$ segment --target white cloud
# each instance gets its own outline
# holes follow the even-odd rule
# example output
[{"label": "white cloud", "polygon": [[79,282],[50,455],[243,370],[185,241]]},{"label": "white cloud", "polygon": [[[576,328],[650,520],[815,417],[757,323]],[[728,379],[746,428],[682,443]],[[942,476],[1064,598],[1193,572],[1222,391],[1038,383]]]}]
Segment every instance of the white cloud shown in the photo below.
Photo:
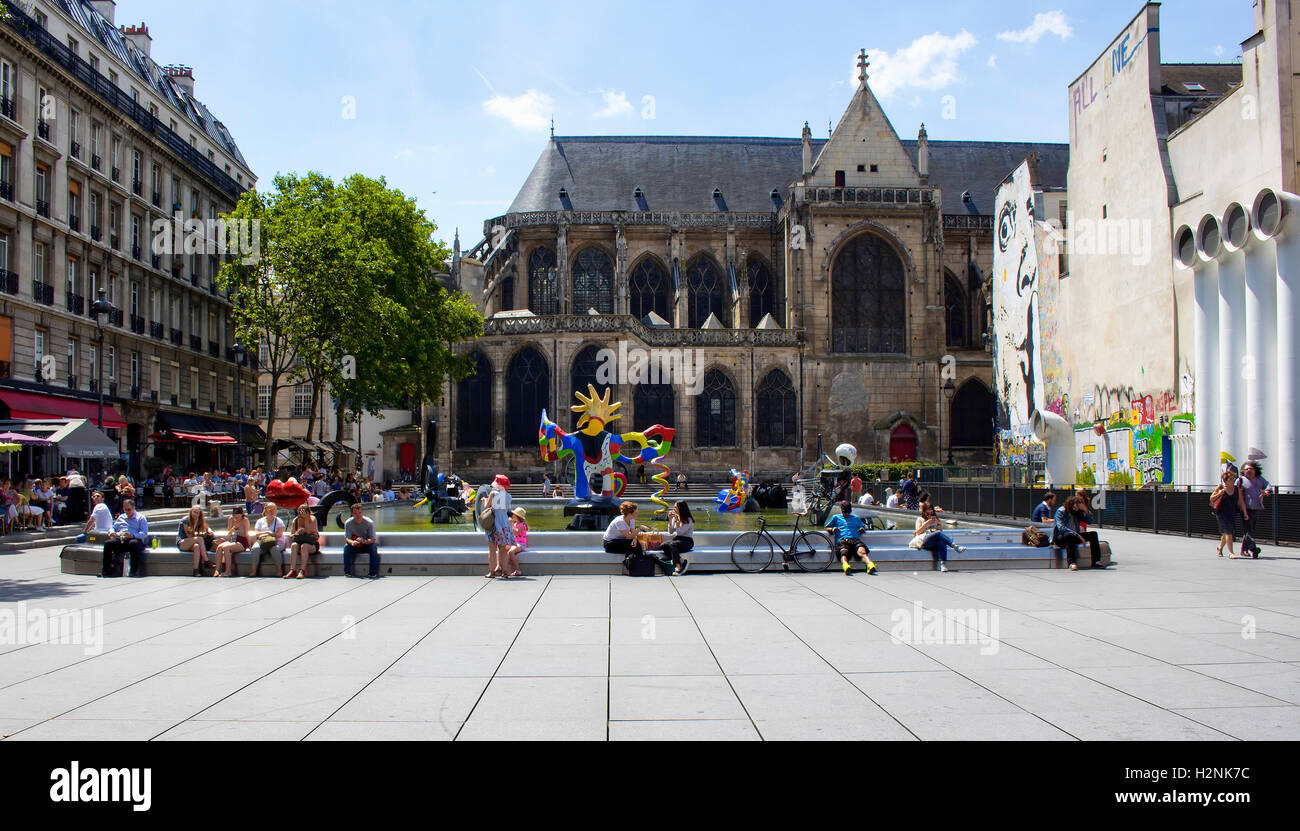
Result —
[{"label": "white cloud", "polygon": [[1216,45],[1213,50],[1216,57],[1221,57],[1224,53],[1224,47],[1221,45]]},{"label": "white cloud", "polygon": [[990,68],[996,68],[997,64],[997,55],[992,55],[988,58],[987,65]]},{"label": "white cloud", "polygon": [[1063,40],[1072,36],[1072,30],[1063,11],[1058,10],[1036,14],[1030,26],[1022,30],[1001,32],[996,37],[1004,42],[1034,44],[1044,36],[1048,34],[1054,34]]},{"label": "white cloud", "polygon": [[490,176],[494,176],[496,172],[495,166],[490,164],[485,168],[486,175]]},{"label": "white cloud", "polygon": [[546,93],[530,88],[523,94],[513,97],[496,94],[483,103],[484,112],[505,119],[517,128],[532,130],[548,128],[550,115],[553,111],[553,99]]},{"label": "white cloud", "polygon": [[[975,36],[964,29],[956,35],[945,35],[937,32],[919,37],[910,44],[892,53],[877,49],[869,49],[868,82],[875,93],[882,97],[889,97],[899,90],[910,87],[932,90],[942,88],[960,78],[957,62],[959,57],[979,43]],[[850,82],[856,87],[859,70],[855,59]]]},{"label": "white cloud", "polygon": [[612,90],[600,90],[605,107],[593,116],[597,118],[607,118],[631,114],[633,108],[628,100],[625,92]]}]

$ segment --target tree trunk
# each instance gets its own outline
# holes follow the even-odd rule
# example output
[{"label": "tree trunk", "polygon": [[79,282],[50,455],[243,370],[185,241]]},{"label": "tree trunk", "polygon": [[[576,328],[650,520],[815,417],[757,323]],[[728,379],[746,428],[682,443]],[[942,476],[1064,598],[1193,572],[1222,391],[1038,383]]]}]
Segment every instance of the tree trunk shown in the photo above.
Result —
[{"label": "tree trunk", "polygon": [[273,429],[276,419],[278,391],[280,387],[280,373],[271,373],[271,382],[266,431],[266,442],[264,462],[266,470],[270,472],[274,467],[274,459],[275,455],[273,433]]}]

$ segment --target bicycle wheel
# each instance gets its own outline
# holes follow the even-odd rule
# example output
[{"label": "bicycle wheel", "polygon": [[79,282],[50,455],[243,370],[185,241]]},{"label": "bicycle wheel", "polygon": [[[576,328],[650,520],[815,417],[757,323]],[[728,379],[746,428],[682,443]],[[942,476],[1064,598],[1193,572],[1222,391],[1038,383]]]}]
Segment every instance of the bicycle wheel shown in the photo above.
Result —
[{"label": "bicycle wheel", "polygon": [[832,544],[827,535],[816,531],[802,532],[794,542],[791,556],[802,571],[809,572],[821,572],[827,570],[834,560]]},{"label": "bicycle wheel", "polygon": [[733,542],[731,549],[731,560],[738,570],[749,573],[756,573],[765,570],[772,562],[774,555],[772,543],[768,537],[757,532],[747,532],[737,537]]}]

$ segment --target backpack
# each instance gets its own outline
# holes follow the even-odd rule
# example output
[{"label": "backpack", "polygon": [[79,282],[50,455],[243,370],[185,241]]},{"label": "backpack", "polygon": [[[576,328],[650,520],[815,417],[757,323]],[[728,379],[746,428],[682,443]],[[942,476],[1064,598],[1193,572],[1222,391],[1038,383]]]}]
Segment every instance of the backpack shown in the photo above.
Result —
[{"label": "backpack", "polygon": [[1022,535],[1022,544],[1032,547],[1045,547],[1050,544],[1050,540],[1047,534],[1043,532],[1040,528],[1031,525],[1025,529]]}]

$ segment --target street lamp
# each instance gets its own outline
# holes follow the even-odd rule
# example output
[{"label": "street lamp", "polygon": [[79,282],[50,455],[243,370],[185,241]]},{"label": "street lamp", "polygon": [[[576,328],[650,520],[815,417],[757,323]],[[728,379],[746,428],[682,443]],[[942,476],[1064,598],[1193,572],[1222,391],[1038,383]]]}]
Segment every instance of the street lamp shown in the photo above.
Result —
[{"label": "street lamp", "polygon": [[114,306],[104,298],[105,290],[101,288],[97,292],[98,298],[91,306],[91,313],[95,320],[97,331],[98,349],[96,357],[98,404],[98,420],[97,425],[102,431],[103,425],[104,391],[102,367],[103,366],[104,330],[102,316],[111,316],[116,310]]},{"label": "street lamp", "polygon": [[[950,406],[956,391],[956,387],[952,379],[948,378],[941,389]],[[949,429],[948,442],[947,465],[952,466],[954,462],[952,450],[952,441],[951,432],[953,417],[949,407]]]},{"label": "street lamp", "polygon": [[245,455],[242,436],[243,408],[242,381],[242,366],[247,353],[245,347],[236,339],[232,352],[236,364],[237,386],[236,408],[238,412],[238,433],[236,457],[235,464],[236,470],[245,466],[241,461]]}]

